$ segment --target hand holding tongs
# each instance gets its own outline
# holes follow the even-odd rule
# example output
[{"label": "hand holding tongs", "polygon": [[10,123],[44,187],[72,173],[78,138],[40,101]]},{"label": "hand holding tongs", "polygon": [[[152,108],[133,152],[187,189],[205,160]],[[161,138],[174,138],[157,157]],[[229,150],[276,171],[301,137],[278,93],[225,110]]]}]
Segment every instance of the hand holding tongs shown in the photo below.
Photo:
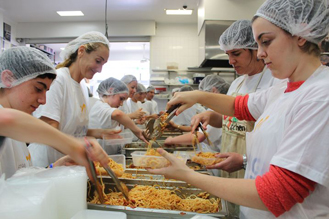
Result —
[{"label": "hand holding tongs", "polygon": [[[88,161],[91,170],[92,178],[92,183],[95,185],[97,193],[98,193],[100,202],[103,204],[105,200],[104,199],[102,188],[102,187],[97,177],[96,173],[95,166],[92,160],[88,157],[87,152],[86,153],[86,157]],[[84,140],[86,144],[86,149],[88,150],[89,147],[91,147],[91,145],[87,138],[84,138]]]},{"label": "hand holding tongs", "polygon": [[210,141],[208,133],[205,131],[203,127],[201,122],[200,122],[197,127],[199,127],[201,129],[207,140],[209,145],[213,148],[215,148],[215,147],[211,141]]},{"label": "hand holding tongs", "polygon": [[149,120],[149,121],[146,126],[146,130],[143,133],[144,137],[149,140],[154,140],[162,135],[164,129],[168,124],[170,120],[174,117],[177,110],[181,105],[182,104],[178,104],[172,106],[163,114],[158,118]]},{"label": "hand holding tongs", "polygon": [[[110,168],[109,166],[104,166],[104,168],[111,177],[113,180],[116,186],[122,193],[126,199],[128,201],[129,201],[128,194],[128,189],[126,185],[120,181],[114,173]],[[102,204],[104,203],[104,198],[100,183],[97,177],[95,167],[93,161],[89,159],[88,155],[86,155],[87,157],[87,159],[91,168],[92,177],[96,187],[96,190],[99,196],[99,198]],[[91,145],[90,142],[85,138],[84,138],[86,145],[87,148],[92,146]]]}]

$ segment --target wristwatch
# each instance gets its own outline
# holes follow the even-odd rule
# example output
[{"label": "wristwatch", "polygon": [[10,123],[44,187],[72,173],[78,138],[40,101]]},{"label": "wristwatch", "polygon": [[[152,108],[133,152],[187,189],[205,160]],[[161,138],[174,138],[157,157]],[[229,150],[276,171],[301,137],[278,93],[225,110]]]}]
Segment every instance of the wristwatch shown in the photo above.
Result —
[{"label": "wristwatch", "polygon": [[247,159],[246,154],[244,154],[242,155],[243,159],[242,167],[245,171],[247,164]]}]

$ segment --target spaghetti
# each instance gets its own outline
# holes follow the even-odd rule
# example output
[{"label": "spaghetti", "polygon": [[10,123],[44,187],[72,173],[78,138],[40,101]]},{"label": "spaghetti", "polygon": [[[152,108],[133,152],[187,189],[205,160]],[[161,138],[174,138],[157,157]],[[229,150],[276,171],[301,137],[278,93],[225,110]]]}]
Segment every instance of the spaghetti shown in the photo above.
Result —
[{"label": "spaghetti", "polygon": [[216,155],[219,153],[205,152],[200,152],[193,156],[191,160],[196,163],[198,163],[202,165],[209,166],[207,165],[212,165],[220,162],[226,159],[224,158],[219,158],[214,155]]},{"label": "spaghetti", "polygon": [[[108,165],[112,170],[115,174],[116,176],[120,177],[124,174],[124,170],[122,164],[119,164],[115,162],[115,161],[110,158],[108,158]],[[99,162],[94,162],[96,170],[96,174],[99,175],[108,175],[107,171],[101,166]]]},{"label": "spaghetti", "polygon": [[[147,186],[137,185],[129,191],[129,202],[124,198],[121,192],[116,192],[112,191],[107,194],[104,193],[105,204],[112,205],[126,206],[134,208],[138,207],[145,208],[160,209],[173,210],[194,212],[201,213],[214,213],[219,211],[220,198],[209,198],[209,194],[203,192],[198,195],[192,195],[185,198],[182,198],[175,193],[175,191],[166,189],[162,189],[157,186]],[[93,199],[89,202],[95,204],[100,204],[99,198],[97,193],[95,193]]]}]

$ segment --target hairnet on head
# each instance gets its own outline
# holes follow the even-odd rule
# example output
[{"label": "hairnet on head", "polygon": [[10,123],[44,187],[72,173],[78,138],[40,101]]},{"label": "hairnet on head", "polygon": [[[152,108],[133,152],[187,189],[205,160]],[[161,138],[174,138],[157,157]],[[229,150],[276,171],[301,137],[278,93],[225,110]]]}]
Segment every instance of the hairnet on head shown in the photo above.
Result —
[{"label": "hairnet on head", "polygon": [[329,0],[267,0],[257,11],[255,15],[263,18],[267,20],[277,26],[285,30],[294,36],[299,36],[313,43],[318,44],[321,40],[325,38],[329,31]]},{"label": "hairnet on head", "polygon": [[[4,73],[4,71],[8,70],[12,72],[13,78],[9,79],[12,81],[10,88],[16,86],[24,82],[35,78],[43,74],[48,73],[56,75],[56,71],[53,64],[46,54],[36,49],[23,46],[19,46],[21,47],[16,47],[5,50],[0,56],[0,76]],[[5,85],[0,77],[0,87],[3,88],[9,87]]]},{"label": "hairnet on head", "polygon": [[151,85],[147,88],[147,92],[151,91],[155,91],[155,88]]},{"label": "hairnet on head", "polygon": [[126,93],[129,94],[129,90],[125,83],[124,83],[121,81],[112,77],[109,78],[101,82],[98,87],[97,91],[99,95],[100,96],[109,95],[113,95],[122,93]]},{"label": "hairnet on head", "polygon": [[147,91],[144,85],[139,83],[137,85],[136,93],[146,93]]},{"label": "hairnet on head", "polygon": [[216,88],[220,93],[226,93],[229,86],[229,84],[222,78],[218,75],[208,75],[202,80],[199,86],[200,91],[202,89],[203,91],[212,92],[212,88]]},{"label": "hairnet on head", "polygon": [[179,90],[180,92],[189,91],[193,91],[194,89],[189,85],[186,85],[182,86]]},{"label": "hairnet on head", "polygon": [[136,77],[132,75],[125,75],[125,76],[121,78],[121,81],[125,83],[127,85],[132,82],[135,81],[137,81]]},{"label": "hairnet on head", "polygon": [[72,54],[77,51],[78,48],[83,45],[90,43],[101,43],[108,46],[108,48],[110,48],[110,44],[108,40],[102,33],[95,31],[90,31],[92,32],[88,32],[69,42],[65,48],[60,54],[60,57],[64,60],[68,59],[70,56]]},{"label": "hairnet on head", "polygon": [[219,39],[219,44],[221,49],[225,51],[236,49],[250,49],[255,50],[258,48],[257,44],[254,39],[252,30],[251,21],[249,20],[239,20],[235,22],[223,32]]}]

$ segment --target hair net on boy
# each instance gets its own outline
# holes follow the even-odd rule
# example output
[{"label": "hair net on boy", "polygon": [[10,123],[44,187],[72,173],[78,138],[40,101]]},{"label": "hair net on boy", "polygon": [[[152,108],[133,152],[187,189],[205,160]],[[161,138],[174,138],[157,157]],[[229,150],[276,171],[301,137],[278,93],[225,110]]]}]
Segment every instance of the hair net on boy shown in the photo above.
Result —
[{"label": "hair net on boy", "polygon": [[193,91],[194,90],[191,86],[187,85],[185,85],[181,87],[179,91],[181,92],[188,91]]},{"label": "hair net on boy", "polygon": [[313,43],[317,44],[326,37],[329,31],[329,0],[267,0],[257,11],[255,15],[263,18],[267,20],[277,26],[285,30],[294,36],[299,36]]},{"label": "hair net on boy", "polygon": [[136,93],[144,93],[145,92],[146,94],[147,91],[144,85],[139,83],[137,85]]},{"label": "hair net on boy", "polygon": [[121,81],[125,83],[127,85],[132,82],[135,81],[137,81],[136,77],[132,75],[124,75],[126,76],[122,77]]},{"label": "hair net on boy", "polygon": [[199,86],[200,91],[202,89],[203,91],[212,92],[212,88],[216,88],[218,91],[219,92],[223,94],[226,94],[228,89],[230,85],[222,78],[218,75],[208,75],[202,80]]},{"label": "hair net on boy", "polygon": [[251,49],[255,50],[258,48],[257,44],[254,39],[252,30],[251,21],[249,20],[239,20],[235,22],[223,32],[219,39],[219,44],[221,49],[225,51],[236,49]]},{"label": "hair net on boy", "polygon": [[46,54],[36,49],[28,47],[21,46],[19,47],[11,48],[4,51],[0,56],[0,76],[5,73],[5,71],[9,71],[12,73],[12,77],[9,79],[11,83],[10,87],[5,85],[0,77],[0,88],[7,88],[16,86],[24,82],[35,78],[43,74],[48,73],[56,75],[56,71],[53,64]]},{"label": "hair net on boy", "polygon": [[100,96],[109,95],[113,95],[122,93],[126,93],[129,94],[129,90],[125,83],[124,83],[121,81],[112,77],[109,78],[101,82],[98,87],[97,91],[99,95]]},{"label": "hair net on boy", "polygon": [[151,84],[147,89],[147,92],[152,91],[156,90],[155,89]]},{"label": "hair net on boy", "polygon": [[92,32],[88,32],[69,42],[65,48],[60,54],[60,57],[65,60],[70,57],[70,55],[77,51],[78,48],[83,45],[90,43],[101,43],[108,46],[108,48],[110,48],[110,44],[108,40],[102,33],[95,31],[90,31]]}]

